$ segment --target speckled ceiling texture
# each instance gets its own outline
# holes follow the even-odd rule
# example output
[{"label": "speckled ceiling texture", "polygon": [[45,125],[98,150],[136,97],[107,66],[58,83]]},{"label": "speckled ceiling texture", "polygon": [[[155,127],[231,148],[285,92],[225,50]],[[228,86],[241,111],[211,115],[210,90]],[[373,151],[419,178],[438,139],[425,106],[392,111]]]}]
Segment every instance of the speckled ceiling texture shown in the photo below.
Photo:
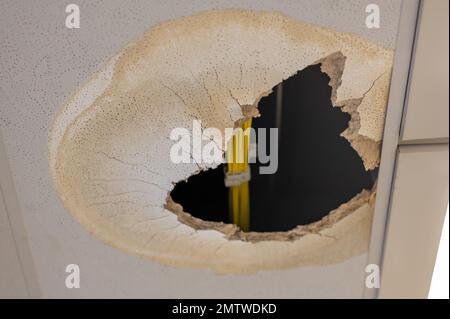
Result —
[{"label": "speckled ceiling texture", "polygon": [[[339,291],[345,296],[357,296],[361,291],[361,280],[363,273],[364,255],[333,266],[296,269],[280,272],[263,272],[250,276],[217,276],[207,271],[191,269],[174,269],[134,258],[107,247],[91,238],[75,223],[62,206],[53,190],[47,167],[47,136],[56,111],[65,99],[114,52],[157,22],[192,14],[201,10],[234,7],[249,9],[279,10],[299,20],[333,28],[338,31],[358,33],[372,41],[393,48],[401,1],[380,1],[383,14],[383,28],[379,30],[367,30],[364,24],[365,1],[260,1],[218,2],[188,3],[184,1],[138,2],[125,6],[121,1],[96,2],[78,1],[82,12],[81,29],[75,31],[64,28],[64,4],[44,0],[39,5],[16,1],[2,3],[1,35],[2,45],[0,64],[2,68],[0,121],[24,215],[24,220],[31,239],[31,245],[44,293],[49,296],[77,294],[91,296],[105,293],[114,296],[202,296],[206,290],[209,296],[229,296],[234,292],[239,296],[292,296],[311,295],[330,296]],[[62,286],[65,264],[78,262],[89,280],[88,290],[68,293]],[[297,291],[300,285],[314,285],[313,291]],[[376,140],[378,135],[366,125],[366,134]],[[345,290],[337,277],[347,277]],[[134,274],[124,279],[118,275],[123,271]],[[313,280],[315,269],[321,273],[321,278]],[[275,283],[281,280],[287,284],[281,287]],[[219,284],[222,289],[211,294]],[[95,269],[105,269],[100,275]],[[111,275],[115,280],[107,282]],[[179,282],[185,283],[181,288]]]}]

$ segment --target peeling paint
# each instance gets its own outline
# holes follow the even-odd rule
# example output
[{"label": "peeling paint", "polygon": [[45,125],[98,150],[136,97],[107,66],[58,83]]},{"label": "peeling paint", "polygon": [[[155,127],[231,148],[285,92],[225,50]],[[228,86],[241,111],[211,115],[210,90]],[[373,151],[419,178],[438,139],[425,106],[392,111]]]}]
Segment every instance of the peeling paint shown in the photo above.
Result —
[{"label": "peeling paint", "polygon": [[350,114],[352,119],[347,130],[342,134],[363,159],[366,169],[377,167],[393,55],[391,51],[353,35],[339,33],[297,21],[279,13],[233,10],[206,12],[157,25],[117,55],[68,101],[56,117],[49,143],[49,163],[56,188],[65,206],[83,226],[97,237],[117,248],[173,266],[208,268],[220,273],[250,273],[260,270],[335,263],[364,252],[368,246],[375,190],[362,192],[316,223],[298,227],[288,232],[272,233],[242,233],[232,225],[213,225],[190,217],[167,198],[175,183],[204,169],[213,168],[200,163],[179,165],[171,163],[169,156],[169,132],[176,127],[190,127],[193,119],[200,119],[205,126],[223,130],[246,116],[256,116],[258,100],[270,93],[275,85],[311,64],[321,63],[323,71],[330,76],[333,104]]}]

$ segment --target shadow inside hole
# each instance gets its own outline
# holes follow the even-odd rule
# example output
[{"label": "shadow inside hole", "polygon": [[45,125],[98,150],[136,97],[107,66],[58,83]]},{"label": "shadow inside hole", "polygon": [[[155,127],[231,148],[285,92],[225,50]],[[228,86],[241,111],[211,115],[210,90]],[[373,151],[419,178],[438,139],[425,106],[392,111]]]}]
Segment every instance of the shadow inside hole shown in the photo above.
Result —
[{"label": "shadow inside hole", "polygon": [[[362,160],[346,139],[339,135],[347,128],[350,116],[331,104],[331,88],[328,84],[330,79],[326,74],[321,72],[319,64],[306,68],[283,82],[280,90],[274,88],[273,93],[261,100],[258,107],[262,117],[253,119],[253,128],[265,128],[278,127],[279,133],[278,171],[271,175],[259,175],[259,163],[251,164],[250,199],[250,230],[262,232],[284,231],[320,220],[330,212],[349,200],[364,189],[371,189],[377,176],[377,171],[365,171]],[[172,199],[183,206],[184,211],[204,220],[230,223],[228,208],[228,190],[224,185],[224,164],[217,168],[202,172],[191,177],[186,181],[179,182],[171,193]],[[277,91],[281,93],[282,107],[277,120]],[[267,138],[267,147],[270,153],[269,137]]]}]

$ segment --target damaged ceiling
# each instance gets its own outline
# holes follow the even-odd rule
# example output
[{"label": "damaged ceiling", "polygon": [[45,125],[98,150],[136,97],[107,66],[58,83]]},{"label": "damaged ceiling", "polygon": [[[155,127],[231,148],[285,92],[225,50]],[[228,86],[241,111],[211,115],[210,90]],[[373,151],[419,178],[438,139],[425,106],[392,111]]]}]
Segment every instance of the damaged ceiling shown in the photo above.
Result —
[{"label": "damaged ceiling", "polygon": [[342,134],[359,154],[367,170],[377,167],[393,56],[393,52],[354,35],[340,33],[297,21],[279,13],[236,10],[206,12],[159,24],[114,57],[64,105],[55,120],[49,142],[49,164],[56,188],[65,206],[83,226],[97,237],[119,249],[170,265],[206,268],[222,273],[249,273],[264,269],[276,269],[306,265],[324,265],[341,261],[365,251],[368,245],[375,190],[363,191],[316,223],[298,227],[288,232],[268,233],[242,233],[234,226],[198,220],[183,212],[182,207],[166,199],[176,183],[208,167],[200,163],[177,165],[170,161],[169,152],[172,142],[168,136],[174,127],[191,127],[193,119],[200,119],[205,127],[216,127],[223,130],[244,117],[242,108],[258,105],[261,98],[268,95],[277,84],[310,65],[321,63],[322,71],[328,74],[332,88],[332,103],[351,115],[349,126]]}]

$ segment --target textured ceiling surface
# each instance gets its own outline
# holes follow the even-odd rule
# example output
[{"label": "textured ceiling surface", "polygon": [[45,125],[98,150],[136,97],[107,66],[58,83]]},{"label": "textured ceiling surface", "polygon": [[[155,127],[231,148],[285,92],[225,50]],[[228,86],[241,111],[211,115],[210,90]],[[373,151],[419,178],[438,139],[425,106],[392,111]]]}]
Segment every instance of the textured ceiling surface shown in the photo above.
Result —
[{"label": "textured ceiling surface", "polygon": [[[0,8],[0,70],[0,124],[21,206],[24,220],[43,293],[47,297],[96,296],[127,297],[272,297],[332,296],[359,297],[362,293],[365,259],[363,255],[334,266],[262,272],[251,276],[217,276],[207,270],[179,269],[167,267],[124,254],[107,246],[88,235],[64,209],[53,188],[48,169],[48,134],[55,113],[66,99],[102,64],[122,47],[156,23],[209,9],[236,8],[280,11],[296,19],[332,28],[338,31],[356,33],[373,42],[390,48],[394,47],[401,1],[377,1],[381,9],[381,29],[367,29],[364,23],[366,14],[364,10],[369,1],[205,1],[201,2],[173,1],[136,1],[126,4],[122,1],[104,1],[77,1],[81,11],[81,29],[71,30],[64,28],[65,4],[59,1],[2,1]],[[80,264],[83,289],[67,290],[64,285],[65,265],[75,263]]]}]

